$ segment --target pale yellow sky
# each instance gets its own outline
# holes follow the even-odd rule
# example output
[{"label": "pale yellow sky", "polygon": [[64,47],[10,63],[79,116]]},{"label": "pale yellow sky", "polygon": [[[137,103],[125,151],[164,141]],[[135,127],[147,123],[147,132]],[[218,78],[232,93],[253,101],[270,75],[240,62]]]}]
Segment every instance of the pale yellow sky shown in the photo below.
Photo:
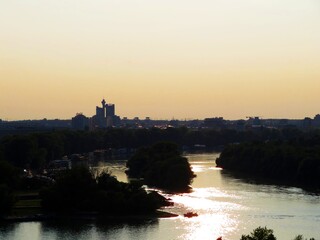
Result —
[{"label": "pale yellow sky", "polygon": [[116,113],[122,117],[150,117],[156,119],[185,119],[221,116],[227,119],[237,119],[249,116],[300,118],[307,116],[311,117],[320,112],[320,0],[160,0],[70,0],[58,1],[48,0],[10,1],[0,0],[0,119],[72,118],[78,111],[92,117],[103,96],[108,102],[116,104]]}]

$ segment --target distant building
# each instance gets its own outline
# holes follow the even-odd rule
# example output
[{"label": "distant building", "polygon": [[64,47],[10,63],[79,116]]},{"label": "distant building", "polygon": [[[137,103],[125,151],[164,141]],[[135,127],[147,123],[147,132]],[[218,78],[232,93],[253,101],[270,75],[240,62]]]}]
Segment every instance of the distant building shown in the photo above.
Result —
[{"label": "distant building", "polygon": [[236,128],[235,129],[239,131],[244,131],[245,129],[246,121],[241,119],[242,120],[237,120],[235,126]]},{"label": "distant building", "polygon": [[253,121],[252,122],[252,126],[255,127],[261,127],[262,125],[261,119],[258,117],[254,117]]},{"label": "distant building", "polygon": [[318,114],[314,117],[313,122],[313,126],[319,128],[320,126],[320,114]]},{"label": "distant building", "polygon": [[261,121],[260,117],[256,116],[258,117],[246,117],[248,118],[247,122],[247,126],[250,127],[255,128],[259,128],[263,126],[262,119]]},{"label": "distant building", "polygon": [[115,105],[113,104],[107,104],[104,98],[101,102],[102,106],[101,107],[97,106],[96,107],[96,115],[92,117],[92,122],[93,128],[105,128],[109,127],[118,126],[120,123],[120,119],[119,117],[115,115]]},{"label": "distant building", "polygon": [[205,118],[204,121],[204,126],[208,128],[221,129],[225,128],[225,123],[226,121],[221,117],[217,117],[213,118]]},{"label": "distant building", "polygon": [[312,119],[308,117],[305,117],[303,120],[302,125],[303,123],[303,128],[306,129],[308,129],[312,127]]},{"label": "distant building", "polygon": [[80,130],[84,130],[89,128],[89,119],[81,113],[77,113],[75,117],[73,117],[71,122],[72,126],[73,129]]},{"label": "distant building", "polygon": [[106,107],[106,117],[114,117],[115,115],[115,105],[113,104],[107,104]]},{"label": "distant building", "polygon": [[50,162],[49,161],[48,167],[48,171],[53,172],[64,170],[70,170],[71,168],[71,161],[69,160],[54,160]]}]

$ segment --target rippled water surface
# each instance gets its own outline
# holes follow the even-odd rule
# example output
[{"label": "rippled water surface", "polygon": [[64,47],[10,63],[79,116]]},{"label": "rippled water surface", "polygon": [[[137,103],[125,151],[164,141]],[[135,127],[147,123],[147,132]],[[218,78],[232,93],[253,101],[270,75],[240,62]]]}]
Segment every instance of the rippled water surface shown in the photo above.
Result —
[{"label": "rippled water surface", "polygon": [[[242,234],[249,234],[255,227],[264,226],[273,229],[277,239],[289,240],[300,234],[310,238],[320,239],[320,199],[319,195],[306,192],[299,188],[270,185],[253,184],[234,178],[215,166],[215,160],[218,154],[196,154],[187,156],[197,176],[192,184],[193,192],[177,195],[162,193],[174,201],[175,205],[164,210],[179,214],[176,218],[147,221],[120,223],[94,222],[69,222],[51,223],[31,222],[0,225],[0,239],[24,239],[29,240],[46,239],[50,240],[57,239],[100,239],[143,240],[190,239],[210,240],[215,239],[221,236],[225,239],[240,239]],[[125,161],[115,161],[99,165],[99,169],[108,167],[117,178],[122,181],[127,181],[124,173]],[[197,212],[199,216],[192,218],[184,218],[182,214],[189,211]]]}]

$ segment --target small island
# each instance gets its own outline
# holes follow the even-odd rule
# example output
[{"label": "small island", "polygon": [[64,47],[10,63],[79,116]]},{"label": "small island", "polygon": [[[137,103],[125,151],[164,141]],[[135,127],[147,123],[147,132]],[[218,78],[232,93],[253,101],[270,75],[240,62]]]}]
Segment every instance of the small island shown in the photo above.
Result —
[{"label": "small island", "polygon": [[183,157],[179,151],[177,145],[173,143],[161,142],[149,147],[140,148],[135,155],[130,158],[127,163],[128,168],[127,173],[129,177],[143,179],[143,181],[146,185],[163,189],[175,192],[186,192],[190,190],[190,185],[194,177],[196,176],[192,170],[187,158]]}]

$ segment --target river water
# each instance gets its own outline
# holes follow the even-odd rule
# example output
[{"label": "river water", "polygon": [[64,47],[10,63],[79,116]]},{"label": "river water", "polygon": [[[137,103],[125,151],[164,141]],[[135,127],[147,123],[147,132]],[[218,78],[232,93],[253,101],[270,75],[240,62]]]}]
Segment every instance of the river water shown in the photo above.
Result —
[{"label": "river water", "polygon": [[[14,240],[18,239],[29,240],[58,240],[62,239],[71,240],[75,239],[84,240],[116,239],[123,240],[173,240],[177,239],[196,240],[211,240],[220,237],[227,240],[240,239],[242,234],[249,234],[254,228],[261,226],[273,229],[277,239],[289,240],[300,234],[310,238],[320,239],[320,196],[305,191],[299,188],[273,185],[266,185],[250,183],[240,179],[234,178],[215,166],[215,159],[220,155],[216,154],[195,154],[187,156],[194,171],[197,175],[192,184],[193,192],[177,195],[162,193],[166,196],[171,198],[175,204],[173,207],[167,207],[165,211],[179,214],[179,217],[145,221],[120,223],[92,222],[31,222],[0,225],[0,239]],[[124,171],[125,167],[125,161],[113,161],[108,163],[101,163],[99,169],[108,167],[120,181],[127,181]],[[189,211],[197,212],[199,216],[192,218],[184,218],[182,214]]]}]

